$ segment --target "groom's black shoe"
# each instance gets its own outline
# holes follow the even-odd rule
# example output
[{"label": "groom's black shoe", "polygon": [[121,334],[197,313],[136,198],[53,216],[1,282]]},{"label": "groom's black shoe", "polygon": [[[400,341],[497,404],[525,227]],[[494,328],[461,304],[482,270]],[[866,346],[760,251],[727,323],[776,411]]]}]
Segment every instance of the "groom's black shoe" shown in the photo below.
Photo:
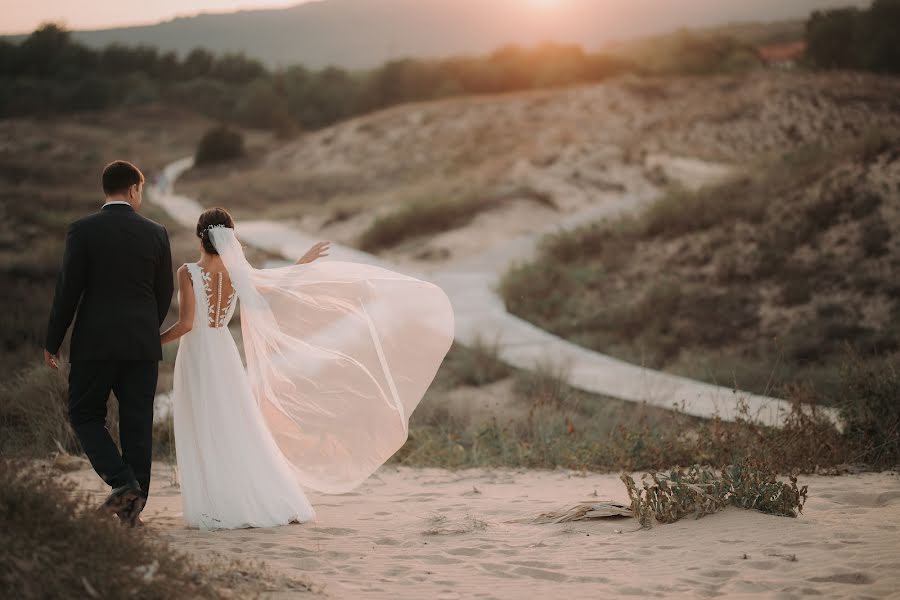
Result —
[{"label": "groom's black shoe", "polygon": [[98,510],[116,514],[122,519],[132,525],[143,506],[144,502],[142,495],[140,486],[135,480],[130,483],[114,488],[110,494]]},{"label": "groom's black shoe", "polygon": [[123,523],[132,527],[136,527],[143,524],[140,514],[147,500],[142,495],[138,495],[121,511],[116,513]]}]

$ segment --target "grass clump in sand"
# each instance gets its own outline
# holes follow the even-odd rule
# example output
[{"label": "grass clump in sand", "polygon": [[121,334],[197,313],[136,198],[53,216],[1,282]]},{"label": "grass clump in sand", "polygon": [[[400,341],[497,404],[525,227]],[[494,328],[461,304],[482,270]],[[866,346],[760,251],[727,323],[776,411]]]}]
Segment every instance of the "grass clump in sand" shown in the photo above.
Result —
[{"label": "grass clump in sand", "polygon": [[470,533],[483,530],[487,528],[487,523],[470,514],[466,514],[464,518],[452,521],[444,515],[436,515],[428,518],[427,523],[427,528],[422,534],[427,536],[450,535],[457,535]]},{"label": "grass clump in sand", "polygon": [[33,464],[5,460],[0,463],[0,587],[8,597],[21,599],[90,598],[116,598],[131,597],[147,599],[253,597],[264,591],[304,591],[309,587],[299,582],[273,579],[258,566],[214,558],[207,561],[190,558],[173,550],[147,530],[123,527],[117,518],[99,513],[77,491],[72,483]]},{"label": "grass clump in sand", "polygon": [[638,487],[631,476],[622,473],[621,478],[628,490],[633,515],[640,523],[642,527],[649,528],[654,520],[663,523],[672,523],[690,514],[696,514],[696,518],[719,511],[729,505],[781,516],[795,517],[801,512],[807,497],[807,486],[798,489],[796,476],[791,474],[789,484],[778,481],[774,472],[765,467],[758,461],[749,458],[722,468],[719,472],[696,465],[684,469],[675,468],[666,473],[652,471],[642,477],[642,488]]}]

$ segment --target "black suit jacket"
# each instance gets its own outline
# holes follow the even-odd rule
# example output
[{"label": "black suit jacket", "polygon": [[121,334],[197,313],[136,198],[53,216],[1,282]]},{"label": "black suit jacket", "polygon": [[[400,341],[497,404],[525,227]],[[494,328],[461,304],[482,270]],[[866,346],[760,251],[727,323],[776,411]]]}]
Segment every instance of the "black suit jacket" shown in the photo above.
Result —
[{"label": "black suit jacket", "polygon": [[173,291],[170,245],[165,227],[138,214],[127,204],[112,204],[70,225],[67,232],[63,263],[58,279],[47,331],[46,349],[56,355],[77,310],[70,350],[70,361],[99,360],[160,360],[162,356],[160,341],[160,327],[169,309]]}]

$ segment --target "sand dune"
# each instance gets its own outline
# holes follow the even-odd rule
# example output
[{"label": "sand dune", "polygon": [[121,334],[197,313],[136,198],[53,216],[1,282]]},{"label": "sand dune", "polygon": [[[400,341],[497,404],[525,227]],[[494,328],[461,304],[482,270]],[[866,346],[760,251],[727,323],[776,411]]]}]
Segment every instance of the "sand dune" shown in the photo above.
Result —
[{"label": "sand dune", "polygon": [[[870,473],[838,477],[804,476],[800,482],[809,486],[810,496],[803,514],[795,519],[730,508],[720,513],[641,531],[632,518],[539,526],[529,521],[543,512],[567,508],[579,502],[600,499],[627,501],[626,490],[616,475],[582,474],[568,471],[480,470],[454,472],[437,469],[383,468],[355,492],[337,496],[310,494],[317,511],[318,522],[279,528],[206,532],[186,529],[180,520],[181,502],[172,467],[160,464],[155,471],[152,497],[144,514],[149,526],[182,550],[201,554],[213,551],[229,556],[265,561],[276,573],[307,578],[334,598],[450,599],[459,598],[586,598],[659,597],[798,598],[805,596],[840,598],[894,598],[900,588],[900,479],[895,472]],[[73,473],[81,488],[102,497],[106,490],[91,470]]]}]

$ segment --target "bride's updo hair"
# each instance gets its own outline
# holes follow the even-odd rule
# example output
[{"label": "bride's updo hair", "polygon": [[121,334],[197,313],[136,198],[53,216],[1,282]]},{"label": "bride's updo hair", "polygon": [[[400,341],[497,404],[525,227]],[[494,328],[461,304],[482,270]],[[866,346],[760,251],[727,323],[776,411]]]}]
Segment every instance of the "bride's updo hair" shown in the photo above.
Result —
[{"label": "bride's updo hair", "polygon": [[234,229],[234,221],[230,214],[223,208],[216,207],[205,210],[201,215],[197,223],[196,234],[201,240],[203,248],[208,254],[218,254],[209,236],[209,227],[219,225]]}]

